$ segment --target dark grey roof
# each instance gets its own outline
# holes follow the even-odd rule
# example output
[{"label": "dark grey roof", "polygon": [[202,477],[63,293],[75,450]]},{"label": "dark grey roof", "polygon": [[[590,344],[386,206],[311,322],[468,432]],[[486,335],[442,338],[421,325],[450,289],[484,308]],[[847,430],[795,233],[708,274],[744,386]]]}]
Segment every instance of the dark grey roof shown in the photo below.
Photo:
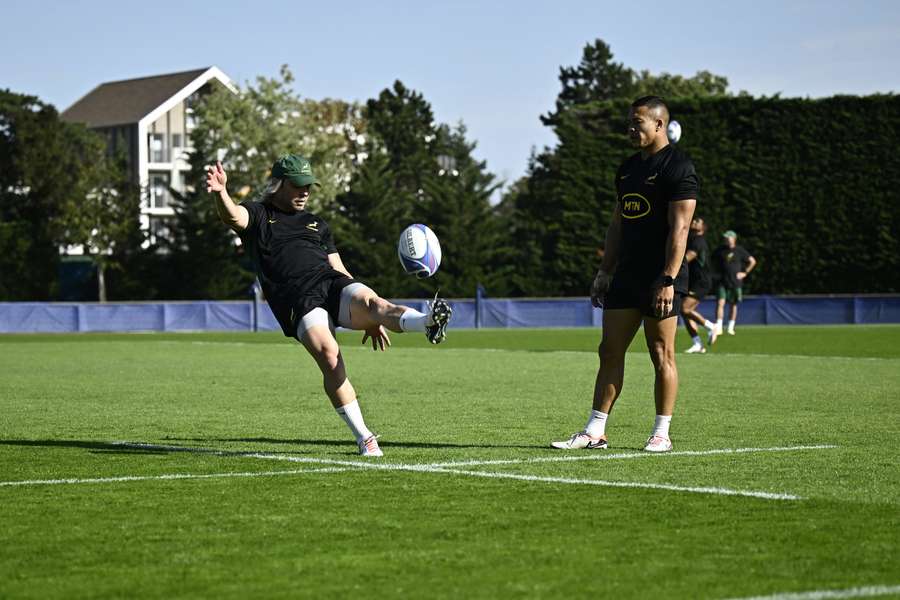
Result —
[{"label": "dark grey roof", "polygon": [[105,83],[101,84],[64,111],[61,116],[64,121],[85,123],[90,127],[101,127],[136,123],[185,87],[191,82],[210,68],[206,68],[176,73]]}]

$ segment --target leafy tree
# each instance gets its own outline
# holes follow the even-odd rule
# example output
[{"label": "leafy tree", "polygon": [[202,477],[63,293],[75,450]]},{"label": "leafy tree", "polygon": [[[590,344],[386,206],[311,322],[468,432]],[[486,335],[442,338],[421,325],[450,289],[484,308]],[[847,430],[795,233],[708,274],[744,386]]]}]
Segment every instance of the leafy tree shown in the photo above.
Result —
[{"label": "leafy tree", "polygon": [[400,231],[405,224],[414,222],[413,211],[415,204],[412,194],[397,188],[397,178],[390,165],[390,156],[372,143],[372,152],[356,174],[348,191],[337,198],[337,208],[330,221],[343,262],[354,276],[364,280],[380,293],[395,296],[412,295],[417,288],[416,282],[404,274],[398,264],[396,244]]},{"label": "leafy tree", "polygon": [[613,54],[608,44],[598,38],[593,44],[585,45],[581,62],[575,67],[560,67],[559,79],[562,87],[556,102],[556,111],[550,115],[541,118],[545,125],[551,125],[557,123],[560,115],[573,107],[582,106],[591,102],[636,96],[637,88],[634,71],[622,63],[613,61]]},{"label": "leafy tree", "polygon": [[359,153],[365,142],[366,125],[360,105],[329,99],[318,101],[300,98],[292,89],[294,78],[287,65],[282,65],[279,78],[257,78],[255,85],[248,85],[236,94],[223,87],[218,87],[195,108],[199,124],[192,133],[193,146],[209,150],[204,160],[212,162],[220,158],[228,172],[230,189],[236,199],[259,195],[266,183],[269,170],[277,157],[286,153],[302,154],[310,159],[322,185],[311,198],[310,206],[313,211],[329,208],[335,196],[345,191],[360,158]]},{"label": "leafy tree", "polygon": [[140,227],[140,189],[128,178],[126,162],[123,156],[109,158],[98,156],[96,175],[101,179],[78,205],[70,206],[65,223],[63,241],[70,245],[80,246],[92,259],[97,268],[98,300],[104,303],[108,298],[106,273],[110,270],[122,270],[129,256],[138,251],[146,238]]},{"label": "leafy tree", "polygon": [[541,118],[545,125],[558,126],[562,114],[574,108],[583,107],[592,103],[626,98],[633,99],[646,95],[659,95],[667,98],[719,96],[728,94],[728,78],[705,71],[700,71],[692,77],[662,73],[655,75],[646,70],[637,72],[620,62],[615,62],[610,46],[598,38],[591,44],[586,44],[580,64],[573,67],[560,67],[559,79],[561,84],[561,90],[556,101],[556,111]]},{"label": "leafy tree", "polygon": [[[57,277],[60,248],[70,244],[84,244],[104,267],[115,264],[114,250],[122,250],[130,238],[125,229],[133,233],[136,227],[137,195],[129,193],[122,184],[124,173],[122,165],[108,158],[104,140],[83,126],[61,121],[55,108],[34,97],[3,90],[0,94],[0,274],[0,297],[10,300],[52,300],[57,292]],[[115,189],[119,195],[117,199],[112,196]]]},{"label": "leafy tree", "polygon": [[693,98],[730,95],[728,89],[728,79],[705,70],[697,72],[693,77],[684,77],[680,75],[673,75],[665,72],[655,75],[646,70],[642,70],[636,77],[636,87],[634,96],[656,95],[666,98]]},{"label": "leafy tree", "polygon": [[438,130],[431,107],[421,93],[406,88],[402,82],[396,80],[392,88],[383,90],[378,97],[367,101],[365,115],[372,133],[379,138],[379,143],[387,153],[391,169],[395,175],[397,187],[415,192],[422,188],[424,177],[439,169],[436,160],[441,151],[438,145]]},{"label": "leafy tree", "polygon": [[[370,282],[382,293],[396,297],[432,295],[438,286],[445,295],[471,295],[477,282],[489,277],[492,251],[497,248],[498,225],[488,201],[495,187],[494,177],[487,172],[484,164],[471,157],[475,145],[466,140],[464,127],[452,128],[435,123],[431,107],[422,94],[407,88],[399,81],[365,104],[370,136],[366,150],[368,158],[352,181],[349,191],[338,197],[334,223],[338,245],[351,272]],[[416,221],[433,227],[441,242],[444,256],[440,273],[428,280],[418,280],[404,274],[397,263],[396,246],[398,235],[405,226]]]},{"label": "leafy tree", "polygon": [[439,171],[429,173],[423,184],[427,220],[440,235],[444,259],[436,282],[447,296],[471,296],[480,282],[494,294],[504,293],[505,285],[497,259],[503,244],[501,224],[489,201],[497,186],[494,176],[486,171],[486,164],[473,158],[475,143],[467,141],[465,127],[460,123],[454,130],[444,125],[438,128]]},{"label": "leafy tree", "polygon": [[[511,293],[531,295],[585,295],[593,272],[599,264],[603,250],[603,240],[616,199],[612,183],[617,166],[630,152],[624,126],[627,104],[639,96],[653,94],[669,97],[718,97],[728,94],[726,78],[703,70],[692,77],[634,70],[615,60],[609,46],[599,39],[585,47],[580,65],[560,68],[561,89],[554,112],[542,117],[543,124],[553,128],[559,142],[555,148],[545,149],[532,157],[526,179],[508,192],[503,201],[505,219],[516,243],[510,251],[516,264],[528,265],[510,278]],[[621,113],[603,120],[590,117],[598,107],[610,104],[625,105]]]},{"label": "leafy tree", "polygon": [[236,201],[261,195],[274,159],[285,153],[297,153],[309,157],[322,184],[311,197],[310,209],[328,215],[334,208],[334,197],[347,189],[365,141],[365,123],[358,105],[335,100],[316,101],[301,99],[292,91],[293,75],[285,64],[278,79],[257,78],[256,83],[234,93],[223,87],[217,87],[201,100],[195,110],[199,125],[191,133],[192,147],[190,179],[193,183],[185,194],[173,191],[175,216],[171,223],[171,238],[164,242],[172,272],[179,275],[170,279],[169,296],[181,298],[230,298],[243,296],[252,281],[249,261],[239,259],[243,252],[235,235],[220,223],[214,205],[203,184],[206,166],[221,158],[228,175],[229,192]]}]

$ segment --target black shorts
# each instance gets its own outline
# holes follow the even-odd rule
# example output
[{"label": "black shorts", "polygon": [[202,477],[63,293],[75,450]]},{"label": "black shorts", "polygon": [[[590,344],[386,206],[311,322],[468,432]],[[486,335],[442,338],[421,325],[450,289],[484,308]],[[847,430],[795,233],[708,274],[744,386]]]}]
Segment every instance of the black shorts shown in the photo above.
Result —
[{"label": "black shorts", "polygon": [[[614,277],[609,289],[604,297],[603,308],[611,310],[620,309],[638,309],[644,317],[657,318],[652,299],[654,288],[650,285],[627,280],[628,279]],[[680,312],[682,300],[684,293],[676,290],[674,294],[671,310],[663,319],[677,316]]]},{"label": "black shorts", "polygon": [[359,281],[340,273],[334,272],[309,287],[304,293],[300,294],[291,302],[270,301],[269,305],[274,315],[282,328],[285,336],[290,337],[296,337],[298,323],[302,317],[315,308],[324,308],[336,325],[339,320],[341,293],[346,286]]},{"label": "black shorts", "polygon": [[698,299],[696,300],[701,300],[708,294],[710,290],[710,286],[703,282],[693,283],[693,282],[689,284],[689,288],[686,295]]}]

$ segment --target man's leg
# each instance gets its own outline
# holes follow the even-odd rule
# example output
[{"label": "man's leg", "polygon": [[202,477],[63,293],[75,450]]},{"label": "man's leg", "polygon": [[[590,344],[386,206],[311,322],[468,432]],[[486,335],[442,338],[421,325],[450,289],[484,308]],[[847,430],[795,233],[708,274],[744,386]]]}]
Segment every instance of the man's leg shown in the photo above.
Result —
[{"label": "man's leg", "polygon": [[725,286],[720,286],[718,290],[716,316],[716,331],[718,335],[721,335],[723,330],[723,325],[724,309],[727,293]]},{"label": "man's leg", "polygon": [[669,437],[669,426],[674,410],[678,387],[678,376],[675,358],[674,343],[677,323],[675,318],[658,319],[647,317],[644,321],[644,331],[648,349],[655,371],[654,395],[656,410],[656,420],[645,450],[656,452],[663,452],[672,449]]},{"label": "man's leg", "polygon": [[[347,377],[344,362],[337,342],[327,324],[327,313],[320,308],[309,312],[301,321],[298,327],[298,337],[303,345],[316,362],[323,376],[323,383],[325,391],[336,411],[353,433],[362,455],[367,456],[383,456],[375,437],[367,427],[362,416],[354,388]],[[320,322],[324,315],[325,323]]]},{"label": "man's leg", "polygon": [[703,318],[698,319],[694,314],[694,308],[700,303],[697,299],[691,296],[689,296],[684,299],[682,306],[681,315],[684,321],[684,324],[687,331],[692,338],[697,335],[698,331],[695,322],[703,323]]},{"label": "man's leg", "polygon": [[692,345],[685,353],[702,353],[706,351],[697,330],[696,322],[702,325],[705,320],[694,310],[699,303],[699,300],[692,296],[688,296],[683,299],[681,314],[684,321],[685,328],[692,340]]},{"label": "man's leg", "polygon": [[735,335],[735,327],[737,315],[738,302],[736,297],[730,306],[730,318],[727,331],[729,335]]},{"label": "man's leg", "polygon": [[394,332],[415,331],[423,331],[432,343],[440,343],[446,336],[445,329],[452,313],[448,303],[440,298],[431,303],[430,312],[426,314],[408,307],[394,304],[380,297],[372,289],[360,284],[352,284],[342,291],[340,325],[356,330],[367,330],[380,325]]},{"label": "man's leg", "polygon": [[583,431],[575,434],[569,440],[551,443],[553,447],[562,449],[601,448],[607,447],[605,431],[606,420],[623,387],[625,354],[641,323],[641,312],[636,309],[608,309],[603,311],[602,336],[599,348],[600,365],[596,379],[591,415]]},{"label": "man's leg", "polygon": [[618,309],[603,311],[601,344],[598,349],[600,364],[596,379],[592,409],[606,413],[610,413],[614,404],[621,392],[624,376],[625,355],[629,346],[641,324],[642,317],[638,309]]}]

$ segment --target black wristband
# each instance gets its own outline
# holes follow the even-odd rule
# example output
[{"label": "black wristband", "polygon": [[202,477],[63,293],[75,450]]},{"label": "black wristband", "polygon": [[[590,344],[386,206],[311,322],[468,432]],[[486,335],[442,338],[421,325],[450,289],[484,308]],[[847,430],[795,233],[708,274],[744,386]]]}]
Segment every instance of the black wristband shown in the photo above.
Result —
[{"label": "black wristband", "polygon": [[666,275],[660,277],[659,282],[659,287],[668,287],[674,285],[674,278],[670,276]]}]

